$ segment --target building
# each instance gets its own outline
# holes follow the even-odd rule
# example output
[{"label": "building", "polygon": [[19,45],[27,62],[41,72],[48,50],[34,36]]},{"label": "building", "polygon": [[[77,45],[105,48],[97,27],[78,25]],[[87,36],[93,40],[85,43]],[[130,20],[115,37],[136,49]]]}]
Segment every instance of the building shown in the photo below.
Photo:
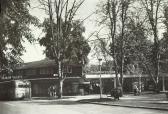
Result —
[{"label": "building", "polygon": [[[137,84],[137,86],[140,86],[142,91],[153,91],[154,89],[153,82],[149,76],[144,74],[140,76],[136,75],[124,75],[123,87],[123,91],[126,93],[129,92],[133,92],[133,84]],[[115,74],[113,73],[109,74],[105,73],[104,75],[102,72],[101,76],[103,92],[105,94],[110,92],[110,90],[114,88],[116,83],[115,76]],[[168,90],[168,74],[162,73],[159,78],[159,90],[163,91]],[[100,82],[100,73],[96,73],[92,74],[86,74],[85,77],[90,83],[91,84],[95,85],[95,84],[99,86]],[[96,92],[93,93],[97,93],[96,90],[92,90]],[[98,88],[97,90],[99,90]],[[98,92],[99,94],[99,91]]]},{"label": "building", "polygon": [[[50,87],[57,86],[57,88],[59,83],[58,80],[58,70],[57,66],[53,60],[45,59],[44,60],[26,63],[22,64],[14,69],[13,74],[11,75],[6,75],[2,73],[0,81],[6,80],[17,79],[25,79],[30,81],[31,82],[32,94],[33,97],[42,97],[49,96],[48,92]],[[93,93],[94,94],[98,94],[100,91],[100,72],[90,73],[86,73],[83,77],[82,72],[82,65],[72,64],[65,64],[64,67],[63,71],[66,76],[63,86],[63,95],[74,95],[85,94],[89,94]],[[142,91],[149,91],[154,89],[153,84],[150,77],[147,75],[145,75],[144,74],[140,76],[136,75],[124,75],[123,91],[126,92],[132,92],[133,90],[133,85],[134,83],[142,85],[141,86]],[[101,74],[103,93],[108,94],[115,86],[115,76],[114,72],[110,72],[102,71]],[[166,73],[162,73],[159,78],[159,86],[160,90],[164,90],[162,91],[168,90],[168,74]]]},{"label": "building", "polygon": [[[14,69],[12,76],[7,75],[3,75],[1,78],[2,80],[21,79],[25,79],[30,81],[31,82],[32,94],[33,97],[40,97],[49,96],[48,91],[51,86],[57,86],[57,88],[59,83],[58,80],[58,69],[54,61],[55,60],[44,59],[44,60],[26,63],[23,64],[19,66]],[[80,94],[80,92],[78,88],[79,84],[83,81],[82,76],[82,67],[81,65],[69,64],[65,64],[64,67],[63,71],[66,76],[63,86],[63,94],[66,95],[73,95]]]}]

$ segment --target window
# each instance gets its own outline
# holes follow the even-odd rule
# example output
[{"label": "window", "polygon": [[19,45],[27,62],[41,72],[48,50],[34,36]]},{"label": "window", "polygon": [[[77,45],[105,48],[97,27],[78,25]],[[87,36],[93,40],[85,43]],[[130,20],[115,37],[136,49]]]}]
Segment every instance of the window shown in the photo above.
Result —
[{"label": "window", "polygon": [[53,69],[51,68],[41,68],[40,70],[40,74],[53,74]]},{"label": "window", "polygon": [[22,70],[18,70],[16,73],[16,75],[23,75],[23,71]]},{"label": "window", "polygon": [[30,70],[26,70],[26,75],[35,75],[36,74],[36,70],[34,69],[28,69]]},{"label": "window", "polygon": [[64,73],[72,73],[72,67],[71,66],[68,66],[64,67],[64,71],[63,69]]}]

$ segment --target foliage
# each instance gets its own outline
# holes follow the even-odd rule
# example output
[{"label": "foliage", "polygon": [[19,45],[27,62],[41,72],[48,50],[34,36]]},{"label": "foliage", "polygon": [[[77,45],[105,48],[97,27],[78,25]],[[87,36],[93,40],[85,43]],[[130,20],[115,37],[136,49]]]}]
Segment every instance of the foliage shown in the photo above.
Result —
[{"label": "foliage", "polygon": [[[111,1],[112,0],[108,0],[105,2],[101,2],[98,12],[100,17],[98,21],[100,25],[106,26],[110,31],[107,41],[103,40],[100,41],[101,45],[100,46],[103,50],[106,49],[103,53],[105,52],[112,56],[116,67],[114,70],[120,74],[122,78],[122,72],[126,73],[130,72],[131,73],[135,73],[136,68],[134,67],[139,67],[144,73],[148,73],[152,79],[155,85],[156,89],[157,89],[159,73],[166,70],[163,68],[167,65],[163,62],[167,62],[167,52],[168,54],[167,47],[167,25],[168,27],[167,20],[167,0],[144,0],[136,1],[128,0],[119,1],[115,0]],[[166,28],[162,38],[160,35],[163,24]],[[110,54],[109,51],[108,45],[110,48]],[[163,13],[163,9],[165,9],[164,11]],[[101,39],[100,37],[97,39]]]},{"label": "foliage", "polygon": [[144,9],[147,21],[146,25],[148,25],[150,27],[151,35],[153,41],[152,50],[152,55],[150,59],[150,66],[146,69],[148,69],[150,75],[151,75],[154,82],[156,92],[158,92],[158,87],[160,72],[161,71],[160,66],[161,49],[162,46],[161,41],[162,39],[159,34],[161,30],[160,26],[164,25],[162,20],[164,12],[163,13],[164,5],[165,7],[168,3],[166,0],[141,0],[140,3],[141,7]]},{"label": "foliage", "polygon": [[[82,4],[83,4],[84,0],[72,0],[74,1],[66,0],[65,1],[59,0],[39,0],[39,1],[45,10],[45,11],[49,17],[48,21],[45,20],[43,24],[45,26],[44,31],[46,34],[44,38],[43,36],[43,40],[40,41],[42,45],[46,46],[46,50],[45,52],[47,56],[55,60],[58,70],[59,84],[58,97],[60,98],[62,97],[63,87],[63,82],[66,77],[63,72],[64,64],[66,61],[71,62],[80,62],[80,64],[86,62],[86,58],[84,54],[88,54],[90,50],[89,46],[82,35],[84,31],[83,27],[79,24],[82,22],[74,21],[74,18],[76,14],[76,13]],[[82,47],[86,46],[88,47],[84,48]],[[48,41],[46,44],[45,41]],[[79,44],[81,44],[84,46],[82,46]],[[47,40],[48,37],[49,41]]]},{"label": "foliage", "polygon": [[19,57],[22,53],[24,50],[24,46],[23,48],[22,41],[23,43],[25,38],[26,39],[31,42],[34,40],[34,37],[31,32],[30,25],[38,25],[38,19],[30,14],[29,12],[30,2],[29,0],[0,0],[1,6],[0,25],[0,61],[1,67],[9,67],[9,64],[14,64],[21,60],[17,58],[19,58]]},{"label": "foliage", "polygon": [[[80,22],[81,21],[74,21],[71,26],[72,26],[70,33],[69,38],[66,39],[66,45],[62,43],[59,46],[60,51],[63,47],[64,49],[64,53],[62,53],[62,60],[63,58],[65,63],[66,62],[80,64],[86,64],[88,62],[87,55],[89,54],[90,50],[89,44],[86,41],[83,35],[83,33],[85,30],[85,29]],[[49,57],[50,59],[54,59],[56,58],[54,54],[53,53],[53,48],[51,36],[51,30],[50,26],[49,19],[45,19],[45,21],[43,23],[43,27],[44,27],[43,31],[46,33],[44,37],[39,40],[40,44],[46,47],[46,50],[44,52],[48,58]],[[55,23],[54,26],[57,26]],[[64,26],[65,25],[61,26],[64,27]],[[54,29],[56,29],[55,27]]]},{"label": "foliage", "polygon": [[[100,20],[99,24],[103,24],[109,28],[110,33],[109,33],[107,42],[105,42],[102,40],[100,40],[102,50],[103,54],[104,52],[107,53],[113,58],[114,62],[114,68],[116,76],[116,80],[117,78],[118,80],[118,72],[120,75],[120,82],[117,80],[117,85],[121,85],[122,87],[123,81],[124,63],[125,52],[124,50],[127,38],[126,34],[126,26],[128,22],[128,12],[130,9],[130,4],[133,2],[130,0],[125,0],[121,1],[113,0],[107,0],[107,1],[103,3],[100,7],[101,10],[98,11],[102,18],[102,20]],[[107,48],[107,46],[109,47],[111,48]],[[100,39],[102,38],[97,38]]]},{"label": "foliage", "polygon": [[160,48],[161,51],[161,53],[160,57],[161,55],[160,60],[161,68],[161,72],[166,73],[167,73],[168,62],[167,64],[168,60],[168,7],[165,7],[164,12],[164,18],[165,18],[163,22],[164,22],[165,28],[166,29],[164,33],[163,32],[163,37],[160,42],[161,48],[160,46],[161,50]]}]

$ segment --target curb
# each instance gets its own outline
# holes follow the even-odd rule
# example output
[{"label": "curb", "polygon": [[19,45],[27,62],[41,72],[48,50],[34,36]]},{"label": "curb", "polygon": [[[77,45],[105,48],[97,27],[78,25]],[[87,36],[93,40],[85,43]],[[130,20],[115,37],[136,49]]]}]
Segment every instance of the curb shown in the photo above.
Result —
[{"label": "curb", "polygon": [[124,107],[133,108],[137,108],[150,109],[159,110],[168,111],[168,109],[164,108],[153,107],[139,106],[129,105],[115,104],[101,103],[95,102],[83,101],[79,101],[77,102],[84,103],[95,104],[99,105],[112,106]]}]

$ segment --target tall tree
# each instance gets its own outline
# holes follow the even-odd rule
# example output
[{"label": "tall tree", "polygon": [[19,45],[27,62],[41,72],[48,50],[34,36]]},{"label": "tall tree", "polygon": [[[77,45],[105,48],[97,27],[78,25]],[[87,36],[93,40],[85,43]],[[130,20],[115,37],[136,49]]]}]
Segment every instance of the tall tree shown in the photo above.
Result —
[{"label": "tall tree", "polygon": [[167,73],[168,61],[168,7],[165,7],[164,10],[164,18],[165,18],[163,22],[165,26],[165,32],[163,34],[163,40],[162,38],[160,42],[161,48],[161,54],[160,57],[161,55],[160,60],[161,64],[160,62],[161,66],[161,72],[166,73]]},{"label": "tall tree", "polygon": [[31,42],[34,40],[34,37],[32,33],[31,32],[30,25],[38,25],[38,19],[30,14],[29,11],[30,5],[30,1],[28,0],[0,0],[1,12],[0,13],[0,69],[8,68],[12,65],[16,64],[19,60],[20,61],[19,57],[22,53],[24,50],[24,48],[22,44],[25,39],[26,39]]},{"label": "tall tree", "polygon": [[[117,86],[121,86],[122,88],[123,80],[124,65],[125,49],[125,36],[126,26],[128,18],[128,11],[130,7],[131,1],[132,0],[124,0],[120,1],[116,0],[108,0],[105,2],[101,3],[101,10],[97,12],[101,15],[102,19],[103,20],[100,20],[99,24],[104,24],[109,28],[110,32],[108,40],[108,43],[105,43],[102,39],[101,41],[102,45],[101,48],[105,49],[106,54],[107,53],[113,58],[114,62],[114,70],[115,70]],[[118,74],[120,74],[120,82],[118,79]],[[110,47],[106,48],[108,44],[109,46]],[[116,44],[118,48],[114,48],[116,47]],[[100,37],[99,39],[101,39]],[[110,40],[110,44],[109,42]],[[118,51],[119,49],[119,53]],[[118,40],[119,39],[121,40]]]},{"label": "tall tree", "polygon": [[[66,40],[68,40],[68,42],[64,50],[65,50],[63,57],[63,63],[86,64],[87,64],[88,61],[87,56],[88,55],[90,51],[90,47],[88,43],[86,41],[83,35],[83,33],[85,30],[85,28],[84,28],[79,20],[77,20],[73,22],[71,26],[70,38]],[[50,24],[49,19],[45,19],[42,26],[44,27],[43,30],[46,33],[44,37],[43,37],[39,40],[40,44],[41,45],[46,47],[45,51],[44,51],[47,57],[49,57],[51,59],[55,59],[55,57],[53,51],[52,41],[51,36],[51,28]],[[55,27],[57,26],[54,22],[53,25]],[[54,32],[55,30],[57,28],[54,28]],[[61,47],[60,47],[58,48],[63,48]],[[64,27],[64,22],[63,25]]]},{"label": "tall tree", "polygon": [[121,20],[121,41],[119,45],[120,45],[120,64],[119,62],[120,66],[120,82],[122,87],[123,85],[123,79],[124,65],[124,59],[125,55],[124,51],[125,45],[125,41],[126,35],[125,34],[126,24],[128,17],[128,9],[130,4],[130,0],[122,0],[121,3],[121,12],[120,16]]},{"label": "tall tree", "polygon": [[114,61],[114,66],[116,77],[116,86],[120,86],[120,84],[118,76],[119,69],[118,68],[117,58],[115,45],[116,41],[115,42],[116,36],[117,22],[117,18],[119,10],[119,2],[117,0],[113,0],[115,1],[108,0],[107,5],[107,15],[109,16],[111,28],[110,26],[110,32],[112,41],[111,45],[112,51],[111,50]]},{"label": "tall tree", "polygon": [[[71,52],[72,52],[76,49],[71,49],[70,45],[68,44],[75,40],[73,40],[72,36],[76,38],[82,35],[82,31],[79,32],[77,28],[73,26],[75,26],[73,21],[76,14],[76,13],[82,4],[83,4],[84,0],[78,0],[80,1],[74,0],[73,1],[67,0],[39,0],[40,2],[44,7],[49,17],[49,25],[50,30],[45,33],[50,35],[50,43],[47,45],[51,45],[49,50],[51,50],[50,54],[52,54],[53,58],[57,64],[59,81],[59,93],[58,97],[61,98],[62,96],[63,82],[65,78],[65,77],[63,74],[63,63],[67,56],[66,57],[67,52],[66,54],[67,49],[71,50]],[[79,51],[80,55],[82,53],[81,50],[77,50],[76,51],[75,53],[77,54],[76,52]],[[88,46],[86,42],[83,39],[83,43]],[[73,29],[74,31],[75,34],[73,34]],[[72,48],[74,48],[73,45]],[[49,49],[45,50],[48,51],[48,50]],[[75,55],[74,53],[73,55],[73,56]],[[68,53],[71,54],[72,54],[72,53]],[[77,27],[79,27],[78,25]],[[81,30],[80,28],[79,30]],[[74,44],[73,42],[72,44]]]},{"label": "tall tree", "polygon": [[146,16],[148,20],[148,25],[150,25],[150,28],[152,32],[153,40],[154,42],[152,51],[153,53],[152,59],[153,59],[154,72],[153,74],[155,79],[154,82],[156,91],[158,91],[158,87],[159,77],[160,67],[159,63],[160,59],[160,49],[161,45],[160,44],[160,39],[162,38],[159,38],[159,28],[160,30],[159,26],[160,20],[163,13],[163,5],[166,5],[167,4],[165,0],[141,0],[142,7],[143,7],[146,12]]}]

